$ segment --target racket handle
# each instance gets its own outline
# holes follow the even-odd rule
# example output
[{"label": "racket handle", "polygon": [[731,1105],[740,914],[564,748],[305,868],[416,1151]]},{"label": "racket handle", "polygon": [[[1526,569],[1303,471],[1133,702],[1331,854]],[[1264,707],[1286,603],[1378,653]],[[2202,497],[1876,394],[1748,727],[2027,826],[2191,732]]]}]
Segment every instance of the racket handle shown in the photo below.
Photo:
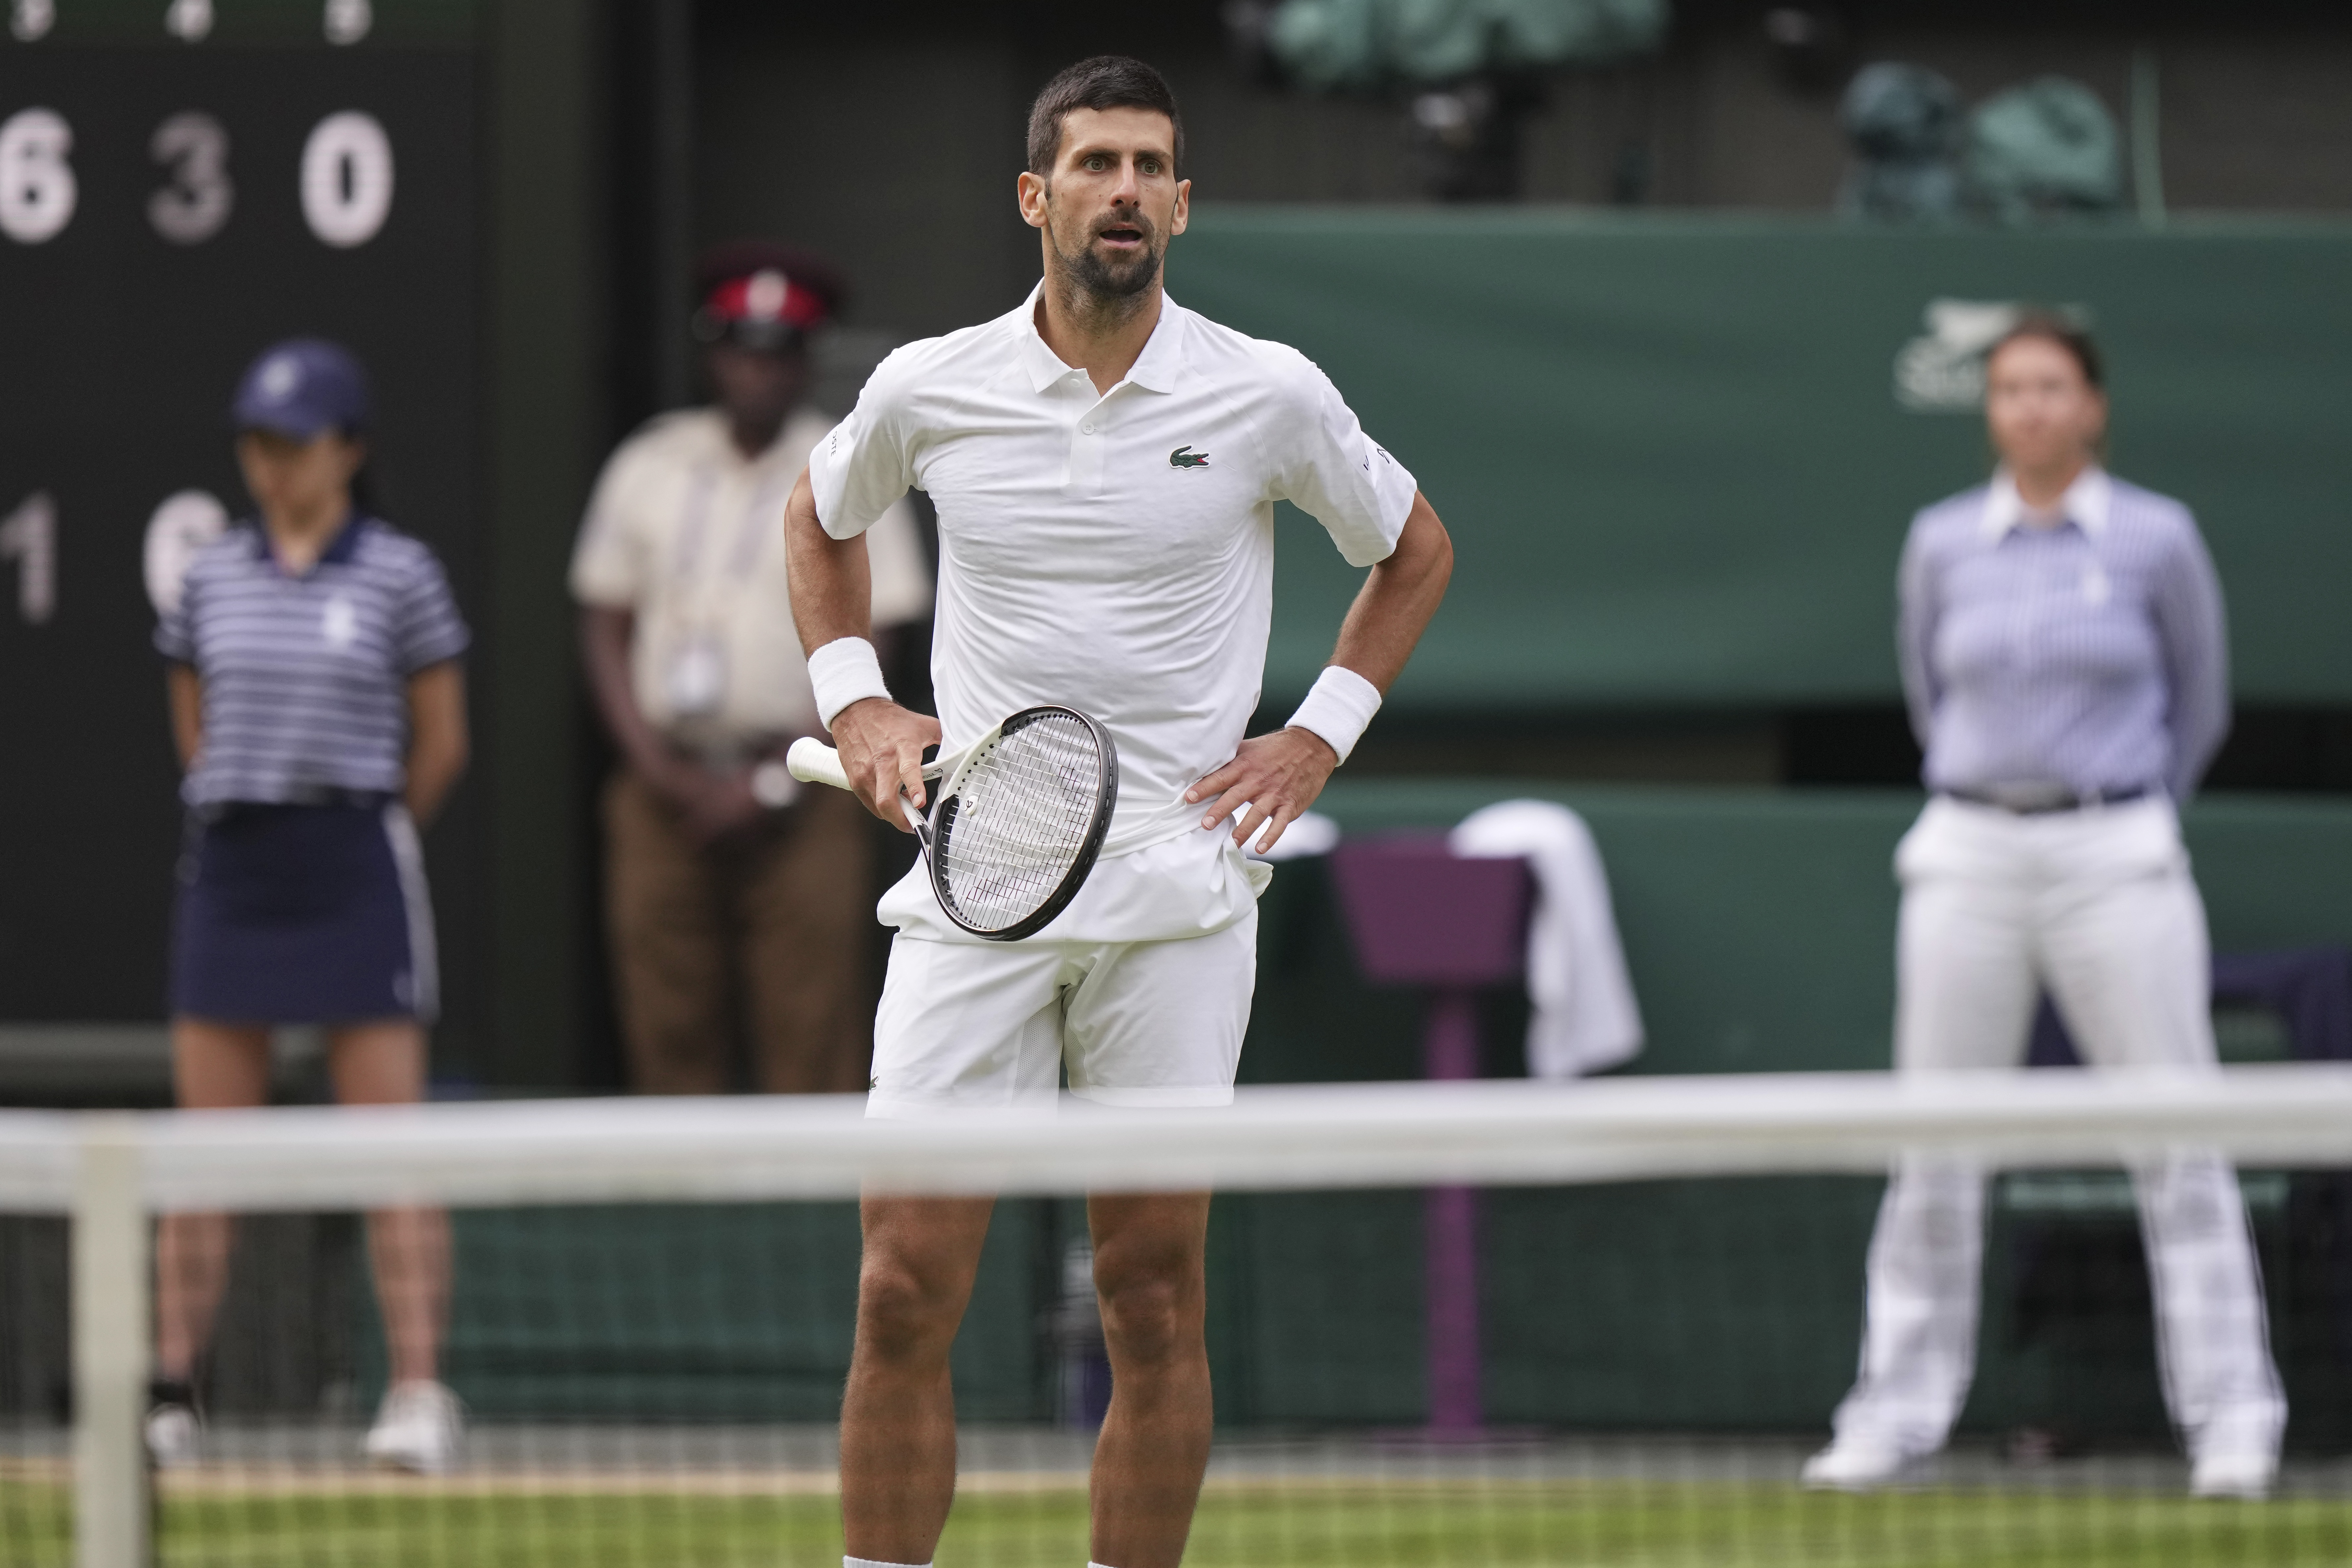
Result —
[{"label": "racket handle", "polygon": [[826,784],[838,789],[850,790],[852,785],[842,765],[837,751],[810,736],[793,741],[787,752],[786,766],[793,777],[803,783]]},{"label": "racket handle", "polygon": [[[847,791],[853,787],[841,763],[837,751],[809,736],[794,741],[787,752],[786,767],[793,776],[803,783],[821,784]],[[928,848],[928,822],[902,792],[897,801],[910,828]],[[937,776],[937,766],[926,766],[926,776]]]},{"label": "racket handle", "polygon": [[[846,791],[854,788],[841,763],[837,751],[811,737],[803,737],[793,742],[788,750],[785,765],[793,776],[803,783],[822,784]],[[943,777],[944,763],[939,759],[922,764],[921,774],[927,781]]]}]

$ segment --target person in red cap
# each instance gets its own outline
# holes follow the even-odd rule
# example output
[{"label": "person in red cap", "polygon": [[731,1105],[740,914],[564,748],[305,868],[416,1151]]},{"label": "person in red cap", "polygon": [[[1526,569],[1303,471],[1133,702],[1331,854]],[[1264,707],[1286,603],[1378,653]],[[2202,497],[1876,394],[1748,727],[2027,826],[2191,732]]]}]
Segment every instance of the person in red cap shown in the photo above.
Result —
[{"label": "person in red cap", "polygon": [[[871,897],[871,833],[856,801],[830,790],[802,791],[782,765],[789,742],[820,729],[786,585],[782,511],[797,475],[835,421],[808,405],[810,340],[834,319],[845,293],[838,273],[820,258],[785,247],[746,241],[705,258],[693,321],[714,404],[656,416],[608,460],[582,527],[571,570],[587,679],[623,762],[605,792],[606,914],[621,1022],[635,1088],[648,1093],[714,1093],[734,1087],[739,1037],[748,1048],[751,1083],[765,1092],[852,1091],[865,1088],[873,1020],[864,952]],[[877,531],[873,620],[878,631],[925,615],[931,573],[911,512],[903,507]]]}]

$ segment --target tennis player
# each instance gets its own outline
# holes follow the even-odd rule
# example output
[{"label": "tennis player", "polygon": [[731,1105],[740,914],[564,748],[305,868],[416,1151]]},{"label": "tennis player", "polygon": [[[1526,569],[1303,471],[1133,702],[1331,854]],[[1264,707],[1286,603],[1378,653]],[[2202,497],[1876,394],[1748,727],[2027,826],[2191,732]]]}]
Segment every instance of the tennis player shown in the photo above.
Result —
[{"label": "tennis player", "polygon": [[[369,515],[352,493],[367,453],[370,400],[364,370],[344,348],[315,338],[278,343],[255,361],[236,394],[236,457],[258,513],[200,551],[158,630],[189,816],[172,960],[173,1052],[178,1104],[196,1110],[266,1104],[273,1026],[323,1026],[336,1096],[346,1104],[416,1101],[426,1080],[425,1027],[436,1011],[436,952],[417,824],[431,819],[465,767],[467,747],[461,657],[469,637],[429,548]],[[436,1370],[450,1269],[447,1220],[441,1211],[402,1207],[368,1216],[369,1250],[389,1348],[391,1383],[364,1450],[377,1463],[429,1473],[447,1468],[457,1455],[461,1409]],[[226,1282],[232,1232],[226,1214],[178,1214],[162,1220],[157,1256],[157,1379],[146,1436],[160,1464],[190,1458],[197,1430],[194,1377]]]},{"label": "tennis player", "polygon": [[[1162,261],[1189,213],[1181,118],[1165,81],[1140,61],[1102,56],[1055,76],[1033,105],[1018,207],[1041,237],[1044,281],[1016,310],[984,324],[901,348],[876,370],[851,417],[818,446],[788,505],[789,574],[820,712],[867,808],[903,826],[896,795],[924,801],[923,749],[967,743],[1028,705],[1066,702],[1100,720],[1117,742],[1121,786],[1101,858],[1073,902],[1035,937],[1004,943],[971,939],[946,920],[919,868],[884,897],[879,914],[898,930],[879,1014],[869,1114],[921,1115],[1052,1100],[1065,1073],[1076,1096],[1116,1108],[1228,1103],[1255,982],[1255,896],[1267,874],[1239,846],[1276,841],[1346,758],[1440,602],[1452,567],[1447,533],[1405,469],[1366,436],[1326,376],[1293,349],[1248,338],[1181,308],[1162,291]],[[868,1198],[857,1333],[842,1417],[847,1564],[929,1563],[952,1499],[955,1447],[949,1352],[976,1273],[990,1201]],[[1114,1393],[1094,1459],[1091,1556],[1110,1568],[1178,1568],[1209,1451],[1212,1409],[1203,1330],[1206,1194],[1095,1197],[1088,1212]],[[1322,524],[1347,560],[1371,572],[1341,629],[1334,658],[1286,728],[1244,740],[1259,692],[1270,617],[1275,502],[1288,500]],[[865,530],[912,485],[938,509],[941,556],[933,657],[938,721],[893,703],[870,646]]]}]

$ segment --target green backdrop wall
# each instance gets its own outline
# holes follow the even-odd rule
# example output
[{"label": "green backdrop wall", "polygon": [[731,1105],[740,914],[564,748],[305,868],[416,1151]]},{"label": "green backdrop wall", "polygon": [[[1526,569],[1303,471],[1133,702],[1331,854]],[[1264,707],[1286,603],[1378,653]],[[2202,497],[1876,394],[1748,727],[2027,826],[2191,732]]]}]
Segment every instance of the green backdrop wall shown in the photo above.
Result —
[{"label": "green backdrop wall", "polygon": [[[1641,1073],[1876,1069],[1890,1062],[1896,890],[1891,863],[1895,845],[1925,798],[1906,791],[1580,787],[1485,780],[1340,780],[1318,803],[1350,833],[1441,828],[1496,800],[1531,795],[1567,803],[1585,816],[1602,855],[1650,1043],[1631,1070]],[[1359,979],[1318,863],[1281,867],[1262,905],[1259,983],[1242,1074],[1255,1082],[1416,1077],[1416,1016]],[[2352,804],[2330,799],[2221,793],[2192,803],[2183,824],[2217,950],[2246,952],[2330,943],[2352,946]],[[1507,999],[1499,999],[1488,1033],[1508,1026]]]},{"label": "green backdrop wall", "polygon": [[[1496,1419],[1580,1427],[1820,1430],[1853,1374],[1861,1321],[1861,1271],[1879,1183],[1827,1178],[1655,1183],[1489,1194],[1482,1245],[1487,1400]],[[1496,799],[1532,795],[1573,805],[1600,847],[1650,1042],[1628,1073],[1881,1069],[1891,1058],[1895,844],[1923,804],[1912,792],[1567,788],[1486,780],[1339,781],[1318,804],[1353,834],[1443,828]],[[1353,1194],[1220,1199],[1220,1408],[1229,1420],[1287,1423],[1412,1421],[1421,1414],[1419,1207],[1412,1194]],[[2134,1216],[2123,1194],[2064,1219],[2070,1277],[2054,1284],[2034,1249],[2051,1235],[2027,1193],[2003,1187],[1994,1205],[1979,1373],[1964,1423],[1978,1432],[2033,1424],[2102,1441],[2163,1442],[2166,1433]],[[1416,1077],[1419,995],[1363,982],[1321,863],[1284,865],[1262,903],[1259,979],[1242,1076],[1258,1082]],[[2352,943],[2352,804],[2222,795],[2192,805],[2184,827],[2220,952]],[[2341,1193],[2321,1179],[2263,1177],[2247,1185],[2269,1288],[2273,1340],[2289,1385],[2297,1444],[2342,1446],[2352,1362],[2326,1236]],[[1517,1072],[1524,1004],[1500,993],[1486,999],[1483,1022],[1490,1074]]]},{"label": "green backdrop wall", "polygon": [[[2352,699],[2352,623],[2338,605],[2352,573],[2352,442],[2344,439],[2345,367],[2352,362],[2352,226],[2183,225],[2163,233],[2090,226],[2027,234],[1869,229],[1801,221],[1209,206],[1171,249],[1171,294],[1235,329],[1294,343],[1328,371],[1371,432],[1412,468],[1458,540],[1454,594],[1393,699],[1402,708],[1852,700],[1892,696],[1892,574],[1908,518],[1918,507],[1981,480],[1990,464],[1979,416],[1969,403],[1966,308],[1930,325],[1931,304],[2036,300],[2086,309],[2111,360],[2117,472],[2189,500],[2204,524],[2231,595],[2240,697],[2285,702]],[[1284,531],[1267,696],[1277,701],[1304,689],[1325,658],[1355,576],[1292,515]],[[1912,400],[1940,394],[1950,406],[1923,411],[1897,396],[1898,357]]]}]

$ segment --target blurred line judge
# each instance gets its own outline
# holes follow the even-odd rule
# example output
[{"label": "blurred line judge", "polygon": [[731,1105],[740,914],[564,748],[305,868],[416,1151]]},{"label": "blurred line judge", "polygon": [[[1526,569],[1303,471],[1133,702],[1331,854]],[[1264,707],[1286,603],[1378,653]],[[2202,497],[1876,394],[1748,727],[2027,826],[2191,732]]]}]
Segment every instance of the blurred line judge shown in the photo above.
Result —
[{"label": "blurred line judge", "polygon": [[[2093,1068],[2213,1068],[2206,916],[2180,837],[2177,808],[2193,791],[2229,727],[2226,636],[2220,584],[2190,513],[2181,503],[2112,478],[2101,465],[2107,415],[2099,356],[2088,335],[2063,317],[2023,317],[1988,356],[1986,411],[2000,466],[1989,484],[1927,509],[1914,521],[1901,566],[1899,648],[1906,690],[1933,798],[1899,847],[1897,1070],[2018,1068],[2044,987]],[[2267,1340],[2262,1285],[2235,1174],[2217,1155],[2186,1152],[2133,1172],[2158,1320],[2163,1390],[2191,1460],[2193,1493],[2258,1498],[2272,1487],[2286,1409]],[[1834,1442],[1804,1467],[1808,1485],[1863,1489],[1942,1447],[1969,1388],[1977,1332],[1985,1178],[1979,1167],[1940,1157],[1904,1160],[1886,1191],[1867,1260],[1867,1321],[1859,1382],[1836,1412]]]},{"label": "blurred line judge", "polygon": [[[715,404],[658,416],[614,452],[595,489],[570,570],[587,679],[623,762],[604,794],[607,925],[633,1087],[654,1093],[719,1093],[732,1087],[738,1039],[748,1043],[752,1086],[767,1092],[849,1092],[865,1089],[873,1021],[865,943],[872,923],[872,827],[854,796],[830,789],[801,790],[782,765],[791,741],[821,731],[790,605],[782,531],[783,505],[809,454],[835,422],[804,402],[811,377],[809,342],[839,310],[843,284],[827,262],[788,247],[752,242],[722,247],[705,260],[694,320]],[[872,554],[877,628],[917,618],[929,607],[929,573],[911,514],[902,502],[877,526]]]}]

